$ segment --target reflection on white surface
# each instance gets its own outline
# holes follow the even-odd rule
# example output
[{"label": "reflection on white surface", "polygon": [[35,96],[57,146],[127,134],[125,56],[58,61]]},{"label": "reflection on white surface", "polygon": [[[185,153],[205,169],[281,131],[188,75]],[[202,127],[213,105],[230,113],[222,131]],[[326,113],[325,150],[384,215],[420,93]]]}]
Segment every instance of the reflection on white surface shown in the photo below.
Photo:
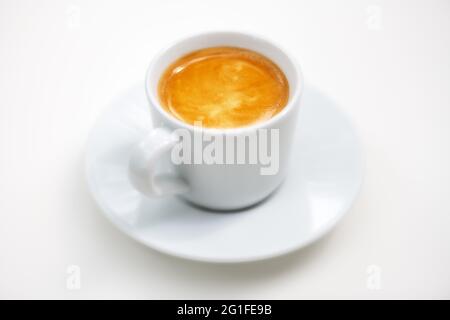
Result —
[{"label": "reflection on white surface", "polygon": [[343,204],[342,199],[333,195],[333,193],[326,191],[334,188],[336,184],[334,183],[320,183],[310,182],[312,183],[307,183],[306,192],[308,192],[308,196],[306,197],[310,210],[315,213],[311,217],[311,224],[313,229],[317,231],[321,228],[329,223],[335,219],[337,211],[342,210]]}]

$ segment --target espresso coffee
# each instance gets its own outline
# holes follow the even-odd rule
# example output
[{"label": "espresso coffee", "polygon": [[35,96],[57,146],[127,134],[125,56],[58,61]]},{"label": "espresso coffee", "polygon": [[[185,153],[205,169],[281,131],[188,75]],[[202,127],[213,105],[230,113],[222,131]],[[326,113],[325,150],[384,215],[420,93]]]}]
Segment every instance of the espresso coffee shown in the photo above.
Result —
[{"label": "espresso coffee", "polygon": [[287,103],[289,94],[289,86],[286,77],[279,67],[268,58],[254,51],[235,47],[211,47],[192,52],[173,62],[165,71],[160,79],[158,91],[161,104],[167,111],[180,120],[193,125],[200,124],[205,127],[214,128],[233,128],[245,126],[269,119],[282,110]]}]

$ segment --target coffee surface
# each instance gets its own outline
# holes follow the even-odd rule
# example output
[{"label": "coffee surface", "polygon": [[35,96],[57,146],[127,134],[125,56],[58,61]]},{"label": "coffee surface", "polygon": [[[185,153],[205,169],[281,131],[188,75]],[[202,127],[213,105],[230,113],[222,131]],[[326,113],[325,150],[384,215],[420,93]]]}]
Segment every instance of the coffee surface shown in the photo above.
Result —
[{"label": "coffee surface", "polygon": [[246,126],[269,119],[283,109],[287,103],[289,94],[289,87],[288,82],[284,74],[276,64],[266,57],[256,52],[245,49],[233,47],[211,47],[192,52],[180,58],[171,64],[164,72],[159,83],[159,98],[166,110],[182,121],[190,124],[213,128],[230,128]]}]

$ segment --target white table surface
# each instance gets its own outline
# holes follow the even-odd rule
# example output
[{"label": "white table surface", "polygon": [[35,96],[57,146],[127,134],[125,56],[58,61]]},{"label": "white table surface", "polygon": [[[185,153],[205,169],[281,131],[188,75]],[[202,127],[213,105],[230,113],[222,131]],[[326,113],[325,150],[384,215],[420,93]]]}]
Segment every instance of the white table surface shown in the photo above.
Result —
[{"label": "white table surface", "polygon": [[[0,0],[0,298],[187,298],[191,299],[242,298],[450,298],[450,1],[283,1],[195,1],[48,1]],[[130,240],[103,218],[87,191],[83,165],[84,148],[89,130],[110,100],[130,86],[142,82],[147,65],[157,50],[174,39],[189,33],[209,29],[231,29],[257,32],[277,41],[297,55],[307,80],[332,96],[352,119],[364,144],[367,166],[362,190],[351,211],[332,233],[311,247],[278,259],[241,265],[215,265],[190,262],[160,254]],[[80,288],[66,285],[72,275],[70,265],[79,266]]]}]

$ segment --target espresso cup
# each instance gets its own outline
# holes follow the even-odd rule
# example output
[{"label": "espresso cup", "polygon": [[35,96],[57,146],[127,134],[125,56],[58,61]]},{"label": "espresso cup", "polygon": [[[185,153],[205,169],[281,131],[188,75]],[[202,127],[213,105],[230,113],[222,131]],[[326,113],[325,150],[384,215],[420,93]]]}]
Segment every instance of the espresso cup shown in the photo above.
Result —
[{"label": "espresso cup", "polygon": [[[270,195],[281,183],[287,174],[290,151],[293,146],[293,142],[303,84],[302,72],[294,59],[278,46],[259,36],[238,32],[209,32],[188,37],[174,43],[163,50],[154,58],[147,71],[145,87],[153,122],[153,126],[143,140],[136,145],[131,153],[129,163],[129,177],[132,184],[137,190],[149,197],[178,196],[196,205],[215,210],[236,210],[256,204]],[[270,119],[243,127],[219,129],[189,124],[178,119],[167,111],[161,104],[158,95],[158,84],[161,76],[168,66],[183,55],[204,48],[218,46],[240,47],[258,52],[276,63],[283,72],[289,82],[289,97],[286,106]]]}]

